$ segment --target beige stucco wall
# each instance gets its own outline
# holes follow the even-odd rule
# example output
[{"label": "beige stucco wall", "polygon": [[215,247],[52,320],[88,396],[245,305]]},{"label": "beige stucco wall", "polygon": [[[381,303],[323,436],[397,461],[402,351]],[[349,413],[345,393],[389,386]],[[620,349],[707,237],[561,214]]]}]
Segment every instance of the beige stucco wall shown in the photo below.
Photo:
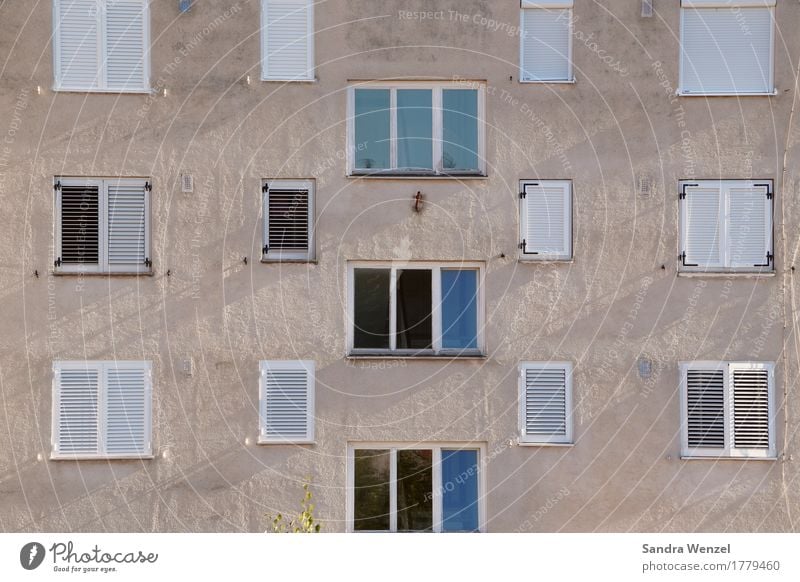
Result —
[{"label": "beige stucco wall", "polygon": [[[4,3],[0,11],[0,388],[0,530],[259,531],[268,527],[264,514],[296,509],[303,477],[309,476],[325,531],[344,530],[346,449],[349,441],[475,441],[487,445],[488,531],[787,531],[798,514],[798,458],[784,461],[680,461],[678,361],[696,359],[777,361],[778,453],[789,458],[797,451],[800,407],[796,401],[796,301],[791,271],[797,243],[798,125],[791,115],[799,47],[800,4],[777,0],[776,97],[677,99],[679,2],[656,2],[656,17],[642,20],[638,1],[576,2],[575,85],[519,84],[519,38],[473,20],[476,14],[516,27],[519,20],[518,1],[441,0],[443,19],[422,22],[400,17],[399,10],[429,10],[429,1],[328,0],[315,7],[317,83],[264,83],[259,80],[258,0],[206,0],[180,16],[175,0],[152,3],[152,84],[167,95],[93,95],[53,92],[50,3]],[[346,179],[345,105],[348,80],[390,77],[486,80],[488,179],[458,180]],[[486,262],[486,360],[346,360],[346,261],[358,259],[465,260]],[[153,439],[157,457],[144,461],[50,461],[51,364],[54,359],[152,359],[154,367]],[[53,175],[151,176],[154,277],[53,277]],[[776,189],[776,275],[772,277],[677,277],[677,183],[681,178],[772,178]],[[316,446],[256,446],[259,359],[313,359],[317,365]],[[517,362],[550,359],[575,362],[575,447],[509,447],[517,432]],[[260,187],[262,178],[315,178],[317,186],[317,264],[261,265]],[[574,262],[556,264],[518,263],[518,180],[532,178],[573,179],[575,207]],[[636,193],[636,177],[644,172],[655,181],[649,198]],[[654,362],[650,381],[638,378],[638,357]],[[195,193],[180,193],[180,172],[193,173]],[[412,196],[420,189],[426,200],[422,214],[412,212]],[[596,48],[620,63],[612,68],[599,59]],[[192,358],[193,376],[183,372],[184,361]]]}]

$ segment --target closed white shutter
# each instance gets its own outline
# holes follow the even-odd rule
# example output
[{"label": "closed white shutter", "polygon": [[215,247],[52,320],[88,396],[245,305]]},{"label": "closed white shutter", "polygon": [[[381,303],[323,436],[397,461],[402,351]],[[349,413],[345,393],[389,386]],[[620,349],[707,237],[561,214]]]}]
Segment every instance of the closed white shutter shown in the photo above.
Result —
[{"label": "closed white shutter", "polygon": [[267,80],[314,80],[313,38],[314,33],[313,20],[313,0],[262,0],[262,79]]},{"label": "closed white shutter", "polygon": [[572,441],[571,420],[571,363],[527,363],[520,366],[520,419],[521,441],[531,443],[568,443]]},{"label": "closed white shutter", "polygon": [[54,46],[55,88],[63,90],[91,90],[99,87],[101,82],[100,67],[101,49],[99,35],[99,12],[97,0],[54,0]]},{"label": "closed white shutter", "polygon": [[53,456],[89,456],[98,455],[100,448],[100,420],[98,410],[100,395],[101,372],[100,367],[89,362],[67,362],[54,365],[54,443]]},{"label": "closed white shutter", "polygon": [[687,368],[686,373],[686,442],[689,449],[719,449],[721,453],[725,448],[725,373],[723,369],[703,368]]},{"label": "closed white shutter", "polygon": [[144,180],[119,179],[107,181],[107,207],[108,219],[107,258],[110,271],[123,271],[127,272],[144,271],[149,269],[145,262],[149,255],[148,227],[147,220],[149,209],[148,191]]},{"label": "closed white shutter", "polygon": [[720,242],[721,204],[722,193],[719,185],[712,185],[684,185],[685,196],[682,200],[683,251],[685,255],[683,259],[684,266],[711,267],[721,267],[725,264],[721,251],[722,247]]},{"label": "closed white shutter", "polygon": [[727,189],[728,197],[727,248],[730,267],[751,268],[755,266],[770,267],[772,230],[771,217],[771,200],[768,196],[769,186],[742,185],[738,186],[732,185]]},{"label": "closed white shutter", "polygon": [[110,90],[145,90],[148,85],[147,73],[148,45],[148,0],[115,0],[106,4],[105,14],[106,80],[106,88]]},{"label": "closed white shutter", "polygon": [[767,367],[756,364],[743,365],[731,364],[731,371],[733,391],[733,446],[737,449],[747,449],[768,450],[772,448],[770,434],[771,417],[770,390],[770,371]]},{"label": "closed white shutter", "polygon": [[522,255],[530,257],[567,259],[572,255],[571,242],[572,235],[571,216],[571,184],[565,180],[524,184],[524,196],[521,201]]},{"label": "closed white shutter", "polygon": [[295,181],[275,180],[264,185],[263,213],[264,219],[264,236],[263,259],[268,260],[278,260],[283,259],[306,260],[314,258],[313,230],[314,226],[313,209],[314,185],[312,181]]},{"label": "closed white shutter", "polygon": [[681,43],[680,86],[683,94],[764,94],[773,92],[773,19],[774,9],[770,7],[727,6],[717,8],[681,8]]},{"label": "closed white shutter", "polygon": [[521,49],[520,53],[521,69],[520,76],[522,81],[572,81],[572,39],[571,30],[572,8],[524,8],[521,12]]},{"label": "closed white shutter", "polygon": [[314,426],[313,422],[314,412],[314,361],[261,361],[260,411],[261,422],[259,442],[266,443],[305,443],[312,442],[314,438]]},{"label": "closed white shutter", "polygon": [[151,455],[149,436],[151,391],[150,390],[150,365],[140,362],[110,362],[105,365],[105,406],[106,410],[105,421],[106,430],[105,443],[105,451],[109,456],[130,455]]}]

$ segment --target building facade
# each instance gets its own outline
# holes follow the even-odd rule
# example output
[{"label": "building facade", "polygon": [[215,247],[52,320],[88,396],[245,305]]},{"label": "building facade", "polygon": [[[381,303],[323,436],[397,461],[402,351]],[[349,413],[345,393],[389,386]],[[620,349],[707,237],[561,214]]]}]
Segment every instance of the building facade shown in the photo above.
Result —
[{"label": "building facade", "polygon": [[0,208],[0,393],[0,527],[6,531],[264,531],[272,514],[297,512],[304,482],[309,482],[323,531],[791,531],[798,508],[797,324],[794,266],[798,247],[798,78],[800,6],[788,0],[572,1],[540,0],[411,2],[227,0],[155,2],[143,0],[55,0],[0,8]]}]

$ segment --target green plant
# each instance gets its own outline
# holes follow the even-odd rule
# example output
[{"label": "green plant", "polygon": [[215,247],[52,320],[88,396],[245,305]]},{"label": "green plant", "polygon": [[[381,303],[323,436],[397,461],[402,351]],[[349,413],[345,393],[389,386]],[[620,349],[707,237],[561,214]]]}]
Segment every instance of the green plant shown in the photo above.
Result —
[{"label": "green plant", "polygon": [[313,513],[315,506],[311,503],[312,495],[308,482],[303,484],[304,495],[301,504],[301,511],[297,516],[287,520],[282,514],[278,513],[275,517],[271,519],[272,533],[319,533],[321,529],[321,524],[314,519]]}]

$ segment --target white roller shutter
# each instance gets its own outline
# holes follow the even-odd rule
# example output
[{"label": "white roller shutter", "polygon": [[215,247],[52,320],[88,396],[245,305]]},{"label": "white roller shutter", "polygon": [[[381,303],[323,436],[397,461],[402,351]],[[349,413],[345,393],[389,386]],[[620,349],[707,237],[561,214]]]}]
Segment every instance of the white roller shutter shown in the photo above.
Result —
[{"label": "white roller shutter", "polygon": [[684,185],[685,196],[682,200],[682,222],[684,249],[682,254],[684,266],[694,266],[704,268],[724,267],[724,261],[721,251],[720,234],[723,208],[721,204],[722,194],[720,186],[711,184],[703,185]]},{"label": "white roller shutter", "polygon": [[267,80],[314,80],[313,38],[314,34],[313,15],[313,0],[262,0],[262,79]]},{"label": "white roller shutter", "polygon": [[102,81],[100,71],[101,45],[100,34],[100,16],[97,0],[54,0],[54,42],[55,88],[63,90],[86,90],[99,88]]},{"label": "white roller shutter", "polygon": [[520,80],[525,81],[572,81],[572,39],[571,28],[572,12],[571,8],[524,8],[521,12],[521,23]]},{"label": "white roller shutter", "polygon": [[774,9],[769,7],[735,7],[727,6],[723,8],[682,8],[681,13],[681,38],[680,91],[684,94],[767,94],[774,92],[773,75],[773,21]]},{"label": "white roller shutter", "polygon": [[141,455],[146,456],[151,454],[151,446],[149,441],[150,427],[150,415],[151,387],[150,366],[140,362],[110,362],[104,365],[105,373],[105,424],[106,428],[105,451],[109,456],[122,455]]},{"label": "white roller shutter", "polygon": [[568,259],[572,254],[572,228],[571,183],[567,181],[543,181],[539,182],[523,183],[520,220],[522,244],[522,257],[535,258]]},{"label": "white roller shutter", "polygon": [[148,271],[149,267],[146,263],[149,256],[148,216],[149,212],[149,194],[145,180],[120,179],[107,181],[107,202],[108,224],[107,251],[108,266],[111,272],[120,271],[125,272]]},{"label": "white roller shutter", "polygon": [[314,361],[261,361],[260,399],[260,430],[259,443],[309,443],[314,441],[314,384],[315,380]]},{"label": "white roller shutter", "polygon": [[570,363],[525,363],[520,366],[520,442],[535,443],[568,443],[572,442],[571,417],[571,379],[572,367]]},{"label": "white roller shutter", "polygon": [[146,0],[115,0],[108,3],[105,11],[106,81],[106,88],[110,90],[143,90],[148,86],[147,71],[147,57],[148,43],[147,26],[148,10]]}]

